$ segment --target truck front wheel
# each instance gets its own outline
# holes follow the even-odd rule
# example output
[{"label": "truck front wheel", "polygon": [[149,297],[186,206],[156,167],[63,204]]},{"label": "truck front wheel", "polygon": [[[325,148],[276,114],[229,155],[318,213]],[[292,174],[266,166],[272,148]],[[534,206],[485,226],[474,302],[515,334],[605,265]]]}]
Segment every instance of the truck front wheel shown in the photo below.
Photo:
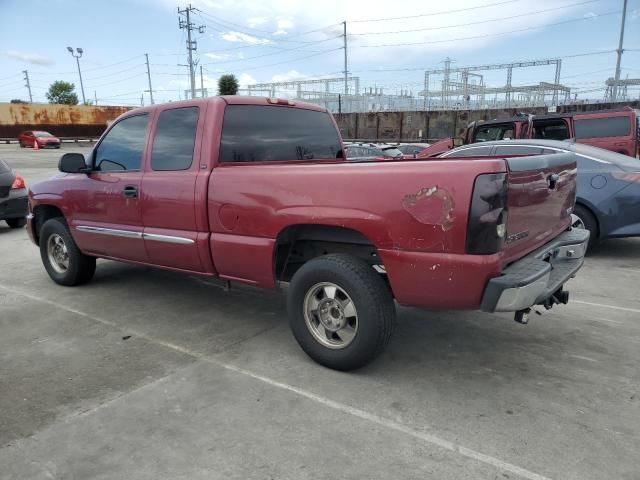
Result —
[{"label": "truck front wheel", "polygon": [[73,286],[88,282],[94,276],[96,265],[96,258],[82,254],[76,245],[65,223],[58,218],[53,218],[46,221],[40,230],[39,241],[41,258],[45,268],[52,280],[61,285]]},{"label": "truck front wheel", "polygon": [[389,340],[395,324],[395,307],[390,289],[379,273],[360,259],[345,254],[330,254],[311,260],[303,265],[293,276],[288,293],[288,311],[291,328],[296,339],[304,351],[317,362],[329,368],[345,371],[357,369],[372,361],[383,351]]}]

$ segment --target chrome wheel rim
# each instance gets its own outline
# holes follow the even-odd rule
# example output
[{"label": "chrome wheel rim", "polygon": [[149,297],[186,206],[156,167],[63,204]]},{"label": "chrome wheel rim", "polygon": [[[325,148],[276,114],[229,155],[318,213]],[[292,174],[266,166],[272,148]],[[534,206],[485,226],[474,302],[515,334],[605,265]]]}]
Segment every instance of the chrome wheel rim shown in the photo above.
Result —
[{"label": "chrome wheel rim", "polygon": [[57,273],[62,274],[66,273],[69,267],[70,258],[67,247],[62,237],[57,234],[52,234],[47,241],[47,251],[49,262],[52,267]]},{"label": "chrome wheel rim", "polygon": [[333,349],[342,349],[352,343],[356,336],[358,328],[358,317],[354,302],[342,288],[332,282],[321,282],[311,287],[305,296],[303,308],[306,326],[315,339],[324,346]]},{"label": "chrome wheel rim", "polygon": [[571,214],[572,222],[572,228],[581,229],[586,229],[584,222],[580,217],[575,214]]}]

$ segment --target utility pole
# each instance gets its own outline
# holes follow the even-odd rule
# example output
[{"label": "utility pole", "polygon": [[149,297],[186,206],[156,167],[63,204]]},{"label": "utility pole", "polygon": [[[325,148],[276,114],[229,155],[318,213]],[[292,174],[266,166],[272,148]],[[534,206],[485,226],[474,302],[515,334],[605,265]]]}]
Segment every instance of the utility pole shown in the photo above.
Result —
[{"label": "utility pole", "polygon": [[204,98],[204,94],[203,79],[203,69],[201,64],[200,67],[200,72],[201,90],[201,98]]},{"label": "utility pole", "polygon": [[348,65],[347,61],[348,57],[347,48],[347,25],[346,21],[343,21],[343,37],[344,59],[344,90],[345,100],[348,93],[348,69],[347,65]]},{"label": "utility pole", "polygon": [[149,62],[148,54],[146,53],[145,52],[146,62],[147,72],[149,89],[150,97],[150,104],[153,105],[154,103],[152,87],[151,80]]},{"label": "utility pole", "polygon": [[97,93],[98,92],[94,90],[94,103],[97,107],[98,104]]},{"label": "utility pole", "polygon": [[25,84],[26,88],[27,87],[29,95],[30,103],[33,103],[32,94],[29,78],[27,69],[26,71],[25,69],[23,72],[25,76],[24,79],[26,83]]},{"label": "utility pole", "polygon": [[142,92],[141,97],[141,107],[144,107],[144,95]]},{"label": "utility pole", "polygon": [[195,26],[191,21],[190,15],[192,11],[199,11],[190,5],[188,7],[182,10],[178,7],[178,16],[185,15],[186,21],[179,17],[179,29],[187,29],[187,41],[186,45],[188,54],[188,58],[190,78],[191,98],[195,98],[195,72],[193,58],[193,51],[197,50],[197,42],[192,39],[191,31],[198,30],[199,33],[203,33],[205,28],[204,26]]},{"label": "utility pole", "polygon": [[619,45],[617,51],[617,58],[615,74],[614,82],[612,92],[612,100],[615,102],[617,99],[617,95],[618,85],[620,78],[620,69],[621,59],[623,51],[623,43],[625,24],[627,5],[627,0],[623,0],[623,5],[622,18],[619,41]]}]

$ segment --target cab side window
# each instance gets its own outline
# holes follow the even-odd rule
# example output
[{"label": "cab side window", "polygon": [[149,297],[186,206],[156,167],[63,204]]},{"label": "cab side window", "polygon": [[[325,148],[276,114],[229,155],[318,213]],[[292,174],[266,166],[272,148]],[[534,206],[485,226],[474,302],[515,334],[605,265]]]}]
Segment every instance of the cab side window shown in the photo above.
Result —
[{"label": "cab side window", "polygon": [[125,118],[113,126],[101,142],[96,148],[94,159],[94,170],[103,171],[139,171],[141,167],[142,158],[144,150],[145,139],[148,126],[148,114],[142,114]]},{"label": "cab side window", "polygon": [[151,168],[155,171],[175,171],[188,169],[192,164],[199,110],[198,106],[165,110],[160,113],[156,129],[151,158]]}]

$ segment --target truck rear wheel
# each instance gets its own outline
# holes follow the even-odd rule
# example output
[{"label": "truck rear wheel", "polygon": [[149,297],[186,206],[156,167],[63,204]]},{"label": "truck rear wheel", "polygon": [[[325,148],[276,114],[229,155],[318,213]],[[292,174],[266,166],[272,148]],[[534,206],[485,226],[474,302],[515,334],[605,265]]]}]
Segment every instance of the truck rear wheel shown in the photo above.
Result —
[{"label": "truck rear wheel", "polygon": [[66,224],[58,218],[53,218],[46,221],[40,230],[39,241],[41,257],[44,267],[53,281],[63,286],[74,286],[88,282],[94,276],[96,265],[96,258],[82,254],[73,240]]},{"label": "truck rear wheel", "polygon": [[311,260],[303,265],[293,276],[288,293],[288,311],[291,328],[296,339],[304,351],[317,362],[329,368],[345,371],[357,369],[372,361],[383,351],[391,336],[395,322],[395,307],[391,292],[385,281],[374,269],[358,258],[342,254],[330,254]]}]

